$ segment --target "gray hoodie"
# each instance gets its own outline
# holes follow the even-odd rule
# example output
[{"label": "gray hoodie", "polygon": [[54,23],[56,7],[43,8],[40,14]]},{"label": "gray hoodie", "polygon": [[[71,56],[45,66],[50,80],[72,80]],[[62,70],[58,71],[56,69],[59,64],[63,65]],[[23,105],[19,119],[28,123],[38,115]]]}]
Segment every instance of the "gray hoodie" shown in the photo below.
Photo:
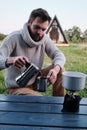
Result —
[{"label": "gray hoodie", "polygon": [[[65,57],[63,53],[57,48],[49,37],[45,34],[44,35],[42,39],[38,42],[32,41],[34,40],[30,37],[27,25],[27,23],[25,23],[23,29],[14,32],[8,35],[3,41],[0,47],[0,70],[5,69],[6,69],[6,73],[5,78],[6,86],[9,87],[19,87],[16,82],[15,80],[17,76],[21,74],[25,69],[25,67],[18,69],[13,65],[8,68],[6,68],[5,64],[6,60],[8,57],[21,56],[25,56],[29,58],[29,62],[30,61],[35,64],[35,65],[39,67],[39,69],[42,69],[43,65],[45,52],[52,60],[52,64],[57,65],[57,64],[61,67],[63,67],[65,63]],[[28,82],[28,86],[29,85],[33,83],[35,78],[32,79],[32,80]]]}]

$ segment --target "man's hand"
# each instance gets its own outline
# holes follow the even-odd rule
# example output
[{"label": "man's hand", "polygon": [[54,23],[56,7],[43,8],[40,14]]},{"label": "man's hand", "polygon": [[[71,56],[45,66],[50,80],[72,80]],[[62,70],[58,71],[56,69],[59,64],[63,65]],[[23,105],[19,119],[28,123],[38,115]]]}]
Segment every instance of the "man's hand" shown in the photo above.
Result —
[{"label": "man's hand", "polygon": [[57,65],[52,69],[50,70],[47,76],[47,77],[52,85],[53,84],[54,84],[57,78],[57,74],[58,74],[60,70],[60,66],[58,65]]},{"label": "man's hand", "polygon": [[9,57],[6,62],[6,66],[9,67],[11,65],[13,65],[18,68],[22,68],[25,64],[26,66],[26,62],[29,62],[28,58],[24,56],[18,56],[16,57]]}]

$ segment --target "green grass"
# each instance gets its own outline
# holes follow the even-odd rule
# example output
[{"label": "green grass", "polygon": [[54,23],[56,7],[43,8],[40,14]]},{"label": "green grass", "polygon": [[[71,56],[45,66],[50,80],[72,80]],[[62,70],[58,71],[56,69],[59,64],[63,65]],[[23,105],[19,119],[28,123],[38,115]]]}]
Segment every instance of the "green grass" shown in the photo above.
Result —
[{"label": "green grass", "polygon": [[[62,51],[65,55],[66,59],[65,70],[68,71],[75,71],[82,72],[86,74],[87,74],[87,44],[83,45],[85,44],[77,44],[79,45],[75,44],[71,44],[70,46],[65,46],[57,47],[62,50]],[[0,71],[0,93],[6,93],[6,89],[4,81],[4,70],[2,71]],[[78,94],[83,97],[87,97],[87,83],[86,81],[86,85],[84,89],[85,90],[82,90],[76,93],[80,93]],[[44,95],[51,96],[52,94],[52,87],[53,86],[49,87],[47,92],[45,93],[42,94]],[[50,60],[46,55],[45,58],[44,66],[48,66],[49,65],[51,61]]]},{"label": "green grass", "polygon": [[0,94],[5,93],[6,93],[6,88],[4,80],[4,75],[5,71],[3,70],[1,71],[0,72]]},{"label": "green grass", "polygon": [[72,71],[79,71],[85,73],[87,73],[87,50],[86,46],[78,45],[71,45],[68,47],[60,47],[60,48],[64,53],[66,57],[66,62],[65,67],[68,72],[69,70]]}]

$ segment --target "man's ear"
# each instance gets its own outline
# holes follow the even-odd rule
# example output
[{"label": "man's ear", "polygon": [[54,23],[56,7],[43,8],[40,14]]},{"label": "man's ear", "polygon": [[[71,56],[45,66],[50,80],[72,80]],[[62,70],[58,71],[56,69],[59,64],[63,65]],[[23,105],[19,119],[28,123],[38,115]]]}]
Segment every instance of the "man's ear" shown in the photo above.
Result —
[{"label": "man's ear", "polygon": [[30,25],[31,21],[32,20],[28,20],[28,25]]},{"label": "man's ear", "polygon": [[30,18],[28,21],[28,25],[32,24],[32,20]]}]

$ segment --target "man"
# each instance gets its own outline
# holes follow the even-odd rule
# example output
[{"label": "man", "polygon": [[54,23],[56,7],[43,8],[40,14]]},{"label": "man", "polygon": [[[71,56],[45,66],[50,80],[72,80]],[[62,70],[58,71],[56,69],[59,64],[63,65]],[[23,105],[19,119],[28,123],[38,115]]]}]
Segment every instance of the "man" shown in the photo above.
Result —
[{"label": "man", "polygon": [[[0,69],[6,69],[5,81],[6,83],[7,89],[9,94],[23,94],[28,95],[41,96],[41,94],[40,93],[36,91],[35,86],[36,78],[38,78],[34,76],[27,84],[26,86],[22,87],[17,84],[15,80],[17,76],[24,72],[25,68],[27,62],[32,63],[34,63],[41,71],[42,76],[44,76],[48,77],[50,82],[53,86],[53,96],[63,96],[65,95],[65,91],[61,84],[62,76],[62,69],[65,63],[65,57],[63,53],[57,48],[49,37],[45,34],[45,30],[46,30],[51,20],[51,19],[47,11],[41,8],[40,8],[33,10],[30,15],[28,22],[24,24],[24,26],[22,30],[17,31],[10,34],[4,39],[2,44],[0,48]],[[42,69],[44,58],[44,56],[45,52],[52,60],[52,65],[51,65],[44,69]]]}]

